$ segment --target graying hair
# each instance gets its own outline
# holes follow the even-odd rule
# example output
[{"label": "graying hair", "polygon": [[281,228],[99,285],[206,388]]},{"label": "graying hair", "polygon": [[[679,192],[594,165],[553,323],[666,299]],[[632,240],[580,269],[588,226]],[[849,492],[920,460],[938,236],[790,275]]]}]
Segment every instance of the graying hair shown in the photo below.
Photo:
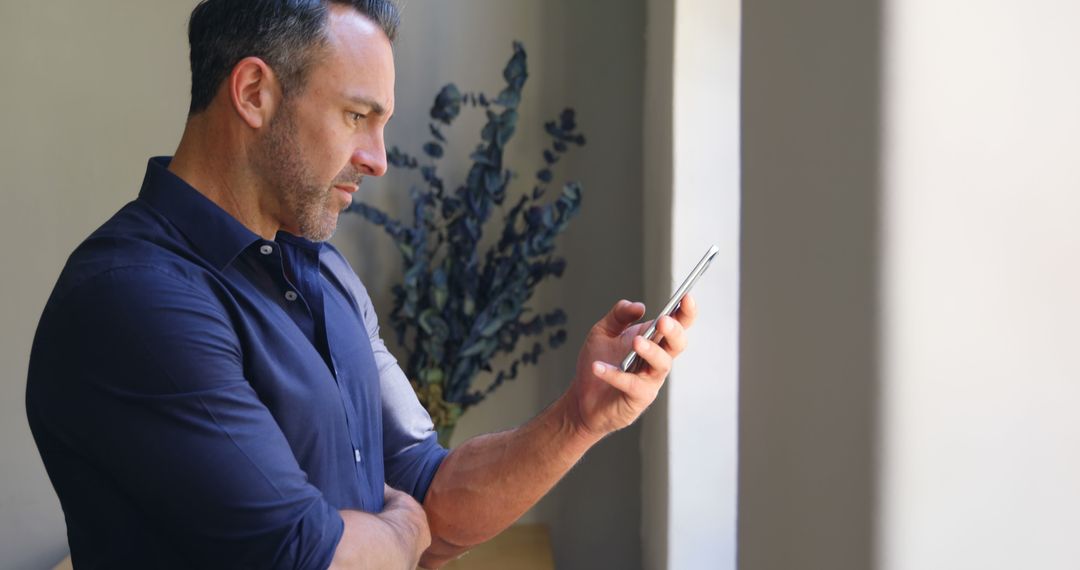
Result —
[{"label": "graying hair", "polygon": [[193,9],[188,26],[192,80],[189,115],[195,115],[208,107],[222,84],[238,62],[247,57],[260,57],[273,69],[279,80],[286,97],[302,91],[309,70],[326,44],[327,15],[330,4],[349,6],[379,26],[392,43],[395,39],[401,18],[393,0],[203,0]]}]

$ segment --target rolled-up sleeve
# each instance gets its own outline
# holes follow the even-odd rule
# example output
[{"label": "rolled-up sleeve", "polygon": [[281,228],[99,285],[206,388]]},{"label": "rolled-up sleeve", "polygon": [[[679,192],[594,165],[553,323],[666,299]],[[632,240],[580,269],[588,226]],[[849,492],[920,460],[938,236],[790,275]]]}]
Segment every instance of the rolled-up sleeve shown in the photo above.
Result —
[{"label": "rolled-up sleeve", "polygon": [[448,452],[440,444],[430,416],[420,403],[409,382],[394,356],[390,353],[380,335],[377,316],[367,291],[357,278],[352,289],[365,325],[379,373],[382,403],[384,463],[387,483],[395,488],[410,493],[417,501],[422,503],[435,473]]},{"label": "rolled-up sleeve", "polygon": [[154,267],[125,267],[96,276],[49,302],[35,345],[26,405],[37,430],[81,455],[120,490],[128,502],[196,568],[327,568],[344,528],[338,512],[307,479],[276,422],[243,374],[244,356],[225,308],[211,294],[176,275]]}]

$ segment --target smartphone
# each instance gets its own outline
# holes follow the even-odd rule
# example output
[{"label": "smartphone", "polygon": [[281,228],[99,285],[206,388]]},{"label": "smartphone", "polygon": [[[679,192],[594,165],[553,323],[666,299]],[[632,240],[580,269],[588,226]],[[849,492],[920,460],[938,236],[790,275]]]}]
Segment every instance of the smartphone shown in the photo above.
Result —
[{"label": "smartphone", "polygon": [[[657,324],[660,317],[670,315],[677,311],[683,298],[710,265],[719,252],[719,247],[713,244],[678,288],[656,317],[646,331],[642,334],[646,339],[651,340],[657,335]],[[640,363],[640,359],[635,351],[631,351],[621,362],[621,371],[630,372],[635,371]]]}]

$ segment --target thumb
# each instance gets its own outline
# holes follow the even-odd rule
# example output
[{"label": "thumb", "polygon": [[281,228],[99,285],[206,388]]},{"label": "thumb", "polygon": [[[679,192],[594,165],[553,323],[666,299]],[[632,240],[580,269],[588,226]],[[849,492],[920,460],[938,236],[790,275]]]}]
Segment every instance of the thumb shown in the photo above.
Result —
[{"label": "thumb", "polygon": [[622,333],[627,326],[637,321],[644,315],[645,307],[643,303],[624,300],[619,300],[612,308],[597,324],[598,327],[610,336],[616,336]]},{"label": "thumb", "polygon": [[593,362],[593,374],[601,380],[621,392],[628,394],[632,387],[634,380],[634,375],[621,371],[618,367],[599,361]]}]

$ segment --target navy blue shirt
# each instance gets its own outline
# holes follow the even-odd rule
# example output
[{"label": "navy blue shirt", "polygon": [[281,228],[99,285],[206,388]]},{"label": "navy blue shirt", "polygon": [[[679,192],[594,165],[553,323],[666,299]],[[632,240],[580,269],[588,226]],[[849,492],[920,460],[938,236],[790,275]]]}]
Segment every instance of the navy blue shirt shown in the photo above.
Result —
[{"label": "navy blue shirt", "polygon": [[70,257],[43,312],[32,349],[26,397],[29,424],[65,514],[73,562],[87,568],[327,568],[344,528],[338,509],[382,511],[384,481],[421,501],[446,452],[402,372],[382,342],[368,293],[337,249],[280,232],[274,241],[263,240],[167,169],[168,158],[151,159],[140,195],[94,233]]}]

